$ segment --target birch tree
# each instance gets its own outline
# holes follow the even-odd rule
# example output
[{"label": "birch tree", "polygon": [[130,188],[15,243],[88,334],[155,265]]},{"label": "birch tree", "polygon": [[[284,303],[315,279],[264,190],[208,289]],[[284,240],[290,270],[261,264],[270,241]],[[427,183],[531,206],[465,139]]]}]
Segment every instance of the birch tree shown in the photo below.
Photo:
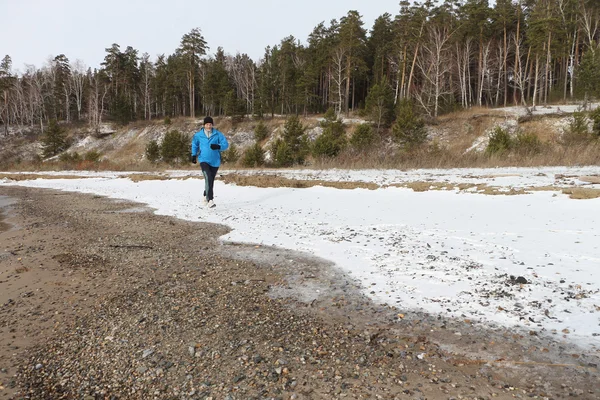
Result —
[{"label": "birch tree", "polygon": [[86,68],[84,62],[78,59],[70,68],[72,73],[69,76],[68,84],[69,90],[70,95],[74,97],[75,106],[77,110],[77,120],[81,120],[82,114],[84,95],[84,90],[86,77],[85,72]]},{"label": "birch tree", "polygon": [[450,71],[447,54],[447,45],[450,35],[448,27],[444,26],[428,26],[427,31],[428,41],[422,46],[419,58],[417,64],[423,80],[421,89],[415,96],[419,103],[429,115],[435,118],[439,115],[439,105],[441,96],[450,93],[448,85],[447,75]]},{"label": "birch tree", "polygon": [[144,53],[141,60],[140,67],[141,78],[140,81],[140,89],[143,107],[144,109],[143,113],[144,115],[144,119],[148,120],[152,118],[152,106],[151,94],[152,80],[154,77],[154,64],[150,61],[150,57],[148,53]]}]

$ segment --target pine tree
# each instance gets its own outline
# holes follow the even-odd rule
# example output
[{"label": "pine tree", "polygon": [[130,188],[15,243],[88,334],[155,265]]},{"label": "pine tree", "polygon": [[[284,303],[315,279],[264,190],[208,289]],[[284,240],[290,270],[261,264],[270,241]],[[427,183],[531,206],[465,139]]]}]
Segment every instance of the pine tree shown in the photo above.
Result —
[{"label": "pine tree", "polygon": [[368,124],[364,123],[355,127],[355,129],[350,141],[351,146],[357,150],[366,150],[375,142],[375,138],[372,127]]},{"label": "pine tree", "polygon": [[259,68],[259,83],[260,103],[258,115],[262,117],[265,113],[269,113],[274,116],[278,101],[278,84],[279,78],[277,62],[276,61],[278,57],[278,49],[276,45],[273,49],[269,46],[265,49],[265,53],[261,64]]},{"label": "pine tree", "polygon": [[339,28],[339,36],[340,50],[344,53],[343,61],[345,64],[344,70],[345,76],[345,93],[341,110],[348,114],[351,106],[354,107],[354,100],[350,100],[350,89],[353,84],[353,79],[359,74],[364,72],[366,68],[366,64],[364,59],[366,51],[366,34],[360,14],[354,10],[350,10],[345,17],[341,18]]},{"label": "pine tree", "polygon": [[382,80],[381,82],[374,85],[370,90],[366,100],[366,110],[370,117],[377,125],[377,131],[379,132],[381,126],[388,126],[393,121],[394,115],[394,94],[391,88],[388,84],[386,80]]},{"label": "pine tree", "polygon": [[265,162],[265,158],[264,151],[258,143],[257,143],[248,148],[244,153],[242,161],[242,166],[251,168],[263,166]]},{"label": "pine tree", "polygon": [[281,107],[281,114],[294,113],[298,111],[293,101],[296,99],[297,79],[298,73],[296,63],[299,47],[296,42],[296,40],[293,36],[289,36],[281,41],[279,48],[277,60],[280,79],[279,80],[280,87],[279,88]]},{"label": "pine tree", "polygon": [[281,137],[273,141],[270,147],[272,162],[275,167],[291,167],[294,163],[294,157],[291,148]]},{"label": "pine tree", "polygon": [[268,137],[269,133],[268,129],[264,122],[261,119],[254,129],[254,137],[256,141],[256,142],[260,142],[264,140]]},{"label": "pine tree", "polygon": [[600,107],[596,107],[591,113],[590,111],[590,118],[592,121],[592,131],[594,135],[598,138],[600,138]]},{"label": "pine tree", "polygon": [[205,55],[208,48],[203,36],[202,36],[200,28],[195,28],[183,36],[181,42],[180,47],[176,50],[183,58],[185,60],[188,83],[188,93],[190,116],[195,119],[195,112],[196,108],[195,101],[196,90],[195,88],[196,76],[199,68],[200,58],[201,56]]},{"label": "pine tree", "polygon": [[274,141],[271,147],[271,152],[275,166],[284,167],[291,166],[295,164],[303,164],[308,151],[308,143],[305,134],[305,128],[296,115],[292,115],[285,121],[283,137]]},{"label": "pine tree", "polygon": [[42,147],[42,154],[43,158],[46,158],[54,156],[68,148],[68,143],[66,138],[66,134],[65,130],[61,128],[55,119],[50,120],[48,127],[45,132],[41,139]]},{"label": "pine tree", "polygon": [[10,124],[9,101],[9,96],[10,90],[16,78],[11,74],[12,64],[12,58],[7,54],[0,63],[0,120],[4,127],[4,134],[8,135],[8,128]]},{"label": "pine tree", "polygon": [[122,124],[126,124],[137,117],[136,107],[137,103],[136,95],[139,81],[138,55],[138,51],[130,46],[126,48],[125,52],[120,52],[120,46],[115,43],[111,47],[106,49],[107,54],[102,64],[103,68],[100,72],[102,79],[106,79],[106,83],[110,88],[107,99],[101,101],[108,103],[111,117]]},{"label": "pine tree", "polygon": [[52,68],[54,80],[53,81],[54,86],[52,95],[53,99],[53,114],[56,119],[70,121],[70,100],[69,79],[71,72],[68,58],[63,54],[55,57],[52,62]]},{"label": "pine tree", "polygon": [[147,145],[145,151],[146,157],[150,162],[155,163],[160,157],[160,147],[156,141],[155,140],[151,140]]},{"label": "pine tree", "polygon": [[190,140],[186,135],[176,130],[170,130],[165,136],[162,142],[160,151],[163,161],[170,163],[180,163],[187,160],[189,156],[189,146]]},{"label": "pine tree", "polygon": [[234,97],[230,95],[234,89],[227,72],[226,65],[226,57],[223,49],[219,47],[214,57],[206,62],[204,69],[205,73],[205,77],[202,88],[203,96],[204,110],[207,115],[219,115],[225,113],[229,115],[233,114],[236,108],[232,101]]},{"label": "pine tree", "polygon": [[338,155],[346,145],[345,127],[341,119],[337,118],[333,109],[331,107],[326,114],[324,119],[320,124],[324,128],[322,133],[315,141],[313,145],[312,152],[314,157],[334,157]]},{"label": "pine tree", "polygon": [[404,100],[399,104],[397,118],[392,128],[393,138],[405,148],[410,149],[420,146],[427,140],[427,134],[424,121],[416,114],[412,102],[408,100]]},{"label": "pine tree", "polygon": [[228,149],[228,150],[222,153],[222,162],[228,164],[235,165],[239,159],[240,156],[239,153],[238,147],[233,143],[231,143],[231,144]]},{"label": "pine tree", "polygon": [[600,98],[600,51],[595,52],[590,50],[585,53],[579,66],[577,74],[578,78],[578,91],[583,94],[583,97],[587,100],[589,96]]},{"label": "pine tree", "polygon": [[390,13],[386,13],[376,19],[367,42],[368,52],[368,64],[371,70],[371,77],[376,84],[384,80],[390,81],[391,77],[391,66],[389,62],[389,56],[392,51],[394,43],[394,37],[393,26]]},{"label": "pine tree", "polygon": [[310,55],[310,71],[313,81],[315,95],[317,99],[315,106],[315,111],[320,112],[326,109],[332,102],[331,74],[333,66],[332,56],[334,49],[339,43],[339,38],[337,34],[338,28],[338,24],[336,20],[332,20],[329,27],[326,27],[323,22],[314,28],[308,39],[309,44],[308,51]]}]

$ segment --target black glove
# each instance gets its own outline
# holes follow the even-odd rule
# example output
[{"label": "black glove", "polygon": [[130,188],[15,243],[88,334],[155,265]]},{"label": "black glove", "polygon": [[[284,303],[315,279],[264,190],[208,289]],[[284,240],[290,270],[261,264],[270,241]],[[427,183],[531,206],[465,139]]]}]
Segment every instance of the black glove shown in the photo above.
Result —
[{"label": "black glove", "polygon": [[218,144],[211,144],[210,147],[212,150],[220,150],[221,148],[222,147]]},{"label": "black glove", "polygon": [[195,155],[191,155],[190,158],[190,162],[192,162],[194,164],[198,163],[197,162],[197,156]]}]

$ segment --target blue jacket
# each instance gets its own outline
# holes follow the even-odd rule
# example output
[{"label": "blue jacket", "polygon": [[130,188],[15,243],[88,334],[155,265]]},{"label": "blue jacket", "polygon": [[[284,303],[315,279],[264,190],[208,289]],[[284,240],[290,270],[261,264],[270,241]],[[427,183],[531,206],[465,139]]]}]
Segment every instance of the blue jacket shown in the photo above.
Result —
[{"label": "blue jacket", "polygon": [[[198,163],[206,162],[213,167],[219,167],[221,162],[221,157],[220,152],[226,150],[229,146],[227,139],[222,133],[213,127],[210,137],[207,137],[203,127],[199,132],[195,133],[192,139],[191,156],[198,156]],[[222,147],[218,150],[214,150],[210,148],[210,144],[218,144]]]}]

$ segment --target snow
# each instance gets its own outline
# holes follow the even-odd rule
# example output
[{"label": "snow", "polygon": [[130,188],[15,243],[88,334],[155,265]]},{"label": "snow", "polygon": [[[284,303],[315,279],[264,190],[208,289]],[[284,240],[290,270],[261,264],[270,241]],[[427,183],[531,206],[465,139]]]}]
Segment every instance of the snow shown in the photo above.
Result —
[{"label": "snow", "polygon": [[[530,107],[527,108],[522,106],[511,106],[491,109],[495,112],[503,112],[509,115],[523,116],[528,115],[528,108],[532,115],[540,115],[557,114],[572,113],[580,111],[586,111],[583,104],[562,104],[558,105],[538,105],[534,108]],[[587,111],[593,110],[600,105],[599,103],[587,103]]]},{"label": "snow", "polygon": [[[563,187],[583,187],[600,189],[600,185],[587,183],[582,177],[600,175],[600,167],[552,168],[453,169],[447,170],[303,170],[221,171],[221,174],[272,174],[294,179],[377,183],[379,189],[337,189],[319,186],[301,189],[245,187],[215,182],[216,209],[203,209],[201,198],[204,185],[199,171],[166,171],[165,175],[190,179],[131,181],[125,172],[76,172],[46,173],[56,177],[16,182],[5,178],[0,185],[18,185],[90,193],[145,203],[161,214],[188,220],[221,223],[233,228],[222,240],[281,247],[305,252],[330,260],[360,283],[363,291],[375,301],[396,306],[403,310],[419,310],[478,321],[489,326],[502,326],[530,331],[589,348],[600,348],[600,273],[600,199],[575,200],[560,192]],[[522,195],[485,195],[474,189],[432,190],[421,192],[398,186],[410,182],[428,182],[485,184],[503,191],[544,187],[553,190],[531,191]],[[80,175],[83,179],[55,179],[61,175]],[[517,283],[524,277],[528,283]]]}]

